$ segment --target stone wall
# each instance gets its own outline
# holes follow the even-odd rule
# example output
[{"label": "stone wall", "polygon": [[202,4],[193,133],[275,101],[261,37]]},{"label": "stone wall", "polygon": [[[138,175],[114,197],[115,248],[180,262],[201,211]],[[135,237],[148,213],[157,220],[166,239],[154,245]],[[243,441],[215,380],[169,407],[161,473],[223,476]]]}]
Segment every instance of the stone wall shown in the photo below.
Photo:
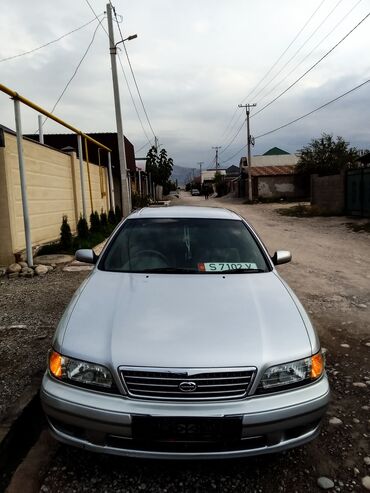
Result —
[{"label": "stone wall", "polygon": [[342,213],[345,208],[345,174],[343,171],[341,174],[322,176],[316,175],[318,174],[311,175],[311,205],[314,205],[330,213]]}]

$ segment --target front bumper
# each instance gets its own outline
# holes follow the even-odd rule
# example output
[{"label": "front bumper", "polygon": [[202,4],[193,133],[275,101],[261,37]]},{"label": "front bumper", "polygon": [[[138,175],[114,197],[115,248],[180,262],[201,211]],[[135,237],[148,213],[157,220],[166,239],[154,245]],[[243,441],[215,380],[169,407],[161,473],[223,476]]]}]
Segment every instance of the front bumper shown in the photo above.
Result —
[{"label": "front bumper", "polygon": [[[281,451],[304,444],[319,435],[320,422],[330,398],[329,386],[326,375],[314,384],[287,392],[253,397],[241,400],[217,402],[172,402],[139,400],[89,391],[56,381],[45,373],[41,390],[41,399],[52,433],[59,441],[92,451],[126,456],[151,458],[176,459],[226,458],[256,455]],[[155,419],[164,417],[169,422],[174,419],[194,422],[212,419],[217,422],[239,419],[241,426],[241,432],[238,440],[230,441],[226,440],[204,443],[193,441],[165,442],[137,439],[132,432],[132,424],[138,418],[146,417]]]}]

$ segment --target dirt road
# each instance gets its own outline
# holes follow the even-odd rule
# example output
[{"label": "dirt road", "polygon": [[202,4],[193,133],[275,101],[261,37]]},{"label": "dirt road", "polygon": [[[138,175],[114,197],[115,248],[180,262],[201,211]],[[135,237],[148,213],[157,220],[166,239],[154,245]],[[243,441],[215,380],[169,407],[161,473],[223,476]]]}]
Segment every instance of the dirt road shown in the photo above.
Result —
[{"label": "dirt road", "polygon": [[[172,204],[222,206],[235,210],[249,220],[261,236],[271,253],[278,249],[290,249],[294,260],[278,269],[301,299],[317,328],[323,345],[327,350],[327,366],[333,397],[320,437],[306,446],[282,454],[235,461],[187,462],[143,461],[96,455],[62,445],[49,467],[40,492],[142,492],[244,492],[311,492],[322,491],[317,481],[324,476],[334,481],[330,491],[346,492],[367,491],[362,484],[365,477],[370,475],[369,443],[370,429],[369,401],[370,373],[369,357],[370,345],[370,235],[366,233],[354,233],[346,227],[347,218],[292,218],[279,215],[276,204],[244,205],[239,201],[227,199],[205,199],[184,193]],[[334,424],[330,424],[331,418],[337,418]]]}]

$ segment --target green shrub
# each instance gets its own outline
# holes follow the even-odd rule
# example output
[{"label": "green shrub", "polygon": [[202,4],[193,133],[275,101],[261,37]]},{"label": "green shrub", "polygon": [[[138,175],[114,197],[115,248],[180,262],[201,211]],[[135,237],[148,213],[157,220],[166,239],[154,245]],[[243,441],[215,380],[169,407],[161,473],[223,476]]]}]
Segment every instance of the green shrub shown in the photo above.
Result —
[{"label": "green shrub", "polygon": [[79,239],[81,240],[85,240],[87,239],[89,235],[89,231],[88,224],[85,218],[82,217],[82,215],[80,215],[80,218],[77,224],[77,234]]},{"label": "green shrub", "polygon": [[62,250],[69,251],[72,246],[72,235],[70,227],[68,223],[68,216],[64,215],[62,220],[62,224],[60,230],[60,245],[62,249]]},{"label": "green shrub", "polygon": [[121,221],[122,217],[122,213],[120,208],[117,204],[115,208],[115,212],[116,224],[117,224]]},{"label": "green shrub", "polygon": [[113,226],[116,225],[116,217],[114,212],[111,208],[108,213],[108,223]]},{"label": "green shrub", "polygon": [[102,209],[100,216],[100,220],[101,230],[104,234],[108,233],[108,220],[107,215]]},{"label": "green shrub", "polygon": [[97,211],[90,213],[90,232],[92,233],[96,233],[100,232],[101,228],[100,220],[99,215]]}]

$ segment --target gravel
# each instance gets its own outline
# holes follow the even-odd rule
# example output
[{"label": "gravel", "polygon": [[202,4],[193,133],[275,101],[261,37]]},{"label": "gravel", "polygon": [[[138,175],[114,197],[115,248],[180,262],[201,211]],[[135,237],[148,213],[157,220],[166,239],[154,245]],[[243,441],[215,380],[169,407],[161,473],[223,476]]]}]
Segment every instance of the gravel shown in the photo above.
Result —
[{"label": "gravel", "polygon": [[45,369],[47,352],[50,347],[51,340],[62,313],[73,293],[85,277],[87,273],[64,273],[59,268],[41,277],[9,279],[5,277],[0,279],[0,423],[6,416],[9,409],[19,399],[26,387],[41,380],[42,375]]}]

